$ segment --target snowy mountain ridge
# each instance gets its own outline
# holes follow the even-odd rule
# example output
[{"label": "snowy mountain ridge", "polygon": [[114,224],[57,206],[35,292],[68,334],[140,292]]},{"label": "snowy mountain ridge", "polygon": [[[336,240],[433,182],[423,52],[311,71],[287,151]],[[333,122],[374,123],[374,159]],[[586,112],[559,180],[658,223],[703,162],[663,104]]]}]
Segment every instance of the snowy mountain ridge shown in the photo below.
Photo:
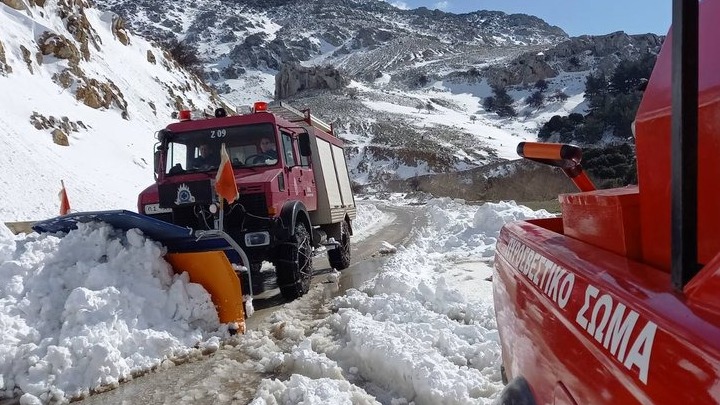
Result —
[{"label": "snowy mountain ridge", "polygon": [[[334,126],[347,145],[351,174],[358,188],[370,192],[392,188],[409,191],[418,176],[476,170],[516,158],[515,147],[522,140],[535,140],[538,128],[553,115],[584,111],[584,81],[588,72],[606,65],[609,70],[619,57],[613,49],[622,47],[621,57],[636,57],[659,44],[658,36],[630,36],[620,33],[602,37],[567,38],[566,34],[534,17],[482,11],[459,15],[424,9],[400,10],[380,1],[262,2],[227,2],[112,2],[54,1],[2,0],[0,7],[0,88],[13,97],[0,102],[5,111],[2,144],[14,154],[0,166],[8,174],[14,166],[27,163],[29,176],[47,178],[53,186],[40,188],[30,196],[11,196],[0,212],[6,221],[45,217],[56,210],[54,193],[61,177],[67,180],[76,203],[84,209],[135,208],[136,194],[152,181],[153,133],[172,121],[171,113],[183,108],[211,111],[221,104],[243,110],[254,101],[274,99],[276,76],[285,68],[298,80],[317,75],[321,66],[336,71],[341,84],[333,88],[303,88],[285,99],[298,108],[307,108]],[[208,86],[176,64],[163,50],[130,30],[155,33],[157,39],[172,34],[198,48]],[[483,108],[483,100],[492,94],[490,85],[505,82],[519,116],[503,119]],[[548,80],[547,101],[538,109],[525,103],[537,79]],[[466,176],[463,195],[477,200],[492,169],[487,174]],[[27,183],[27,177],[4,176],[0,185],[11,191]],[[132,162],[128,170],[118,174],[105,167],[103,159]],[[80,184],[80,170],[105,170],[93,184]],[[50,159],[58,169],[55,173],[41,173],[37,159]],[[84,193],[100,193],[106,197],[104,206],[96,206]],[[100,10],[104,6],[128,14],[129,21],[116,12]],[[291,66],[308,69],[304,74]],[[29,214],[19,214],[26,205]]]},{"label": "snowy mountain ridge", "polygon": [[[258,99],[283,99],[334,122],[340,136],[350,143],[352,174],[360,190],[384,190],[391,181],[406,191],[413,189],[414,177],[476,169],[516,157],[513,146],[523,140],[534,140],[538,128],[552,116],[586,111],[583,95],[585,77],[595,69],[610,73],[620,61],[656,53],[663,39],[654,34],[628,36],[621,32],[601,36],[569,38],[565,32],[533,16],[482,10],[463,15],[422,8],[405,11],[379,0],[361,0],[293,2],[225,1],[175,2],[165,5],[149,1],[101,0],[98,4],[126,17],[133,29],[159,41],[177,40],[190,50],[196,49],[205,78],[235,106],[249,105]],[[492,95],[491,86],[506,87],[519,113],[516,119],[503,119],[484,109],[483,100]],[[549,82],[543,107],[528,107],[527,99],[540,79]],[[469,189],[479,191],[487,185],[473,181]]]}]

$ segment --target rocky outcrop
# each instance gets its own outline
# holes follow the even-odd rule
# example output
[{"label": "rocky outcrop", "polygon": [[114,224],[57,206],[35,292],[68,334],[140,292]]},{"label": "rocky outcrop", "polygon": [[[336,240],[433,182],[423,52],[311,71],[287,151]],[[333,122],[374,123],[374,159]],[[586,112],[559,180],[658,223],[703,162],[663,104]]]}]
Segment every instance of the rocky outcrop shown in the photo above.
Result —
[{"label": "rocky outcrop", "polygon": [[130,41],[128,33],[125,27],[125,23],[124,19],[116,14],[113,14],[112,22],[111,27],[112,32],[115,38],[124,45],[129,45]]},{"label": "rocky outcrop", "polygon": [[22,54],[23,60],[25,62],[28,69],[30,73],[33,73],[31,54],[31,53],[24,45],[20,45],[20,49]]},{"label": "rocky outcrop", "polygon": [[55,57],[55,58],[68,60],[71,66],[78,66],[80,59],[80,52],[72,41],[59,34],[46,31],[39,37],[38,44],[41,55],[50,55]]},{"label": "rocky outcrop", "polygon": [[148,50],[147,53],[147,61],[152,64],[154,65],[157,63],[156,58],[154,54],[151,50]]},{"label": "rocky outcrop", "polygon": [[21,0],[0,0],[0,3],[7,5],[7,6],[16,10],[25,10],[27,9],[23,1]]},{"label": "rocky outcrop", "polygon": [[95,50],[99,50],[101,41],[100,38],[94,30],[85,14],[85,8],[90,6],[82,0],[70,0],[67,2],[60,0],[58,3],[57,15],[63,20],[68,31],[79,44],[80,52],[84,60],[89,60],[90,56],[90,44],[94,46]]},{"label": "rocky outcrop", "polygon": [[106,83],[101,82],[95,79],[85,79],[84,83],[78,84],[76,92],[76,99],[82,102],[86,105],[94,109],[116,107],[121,110],[123,118],[128,119],[127,103],[121,91],[112,82]]},{"label": "rocky outcrop", "polygon": [[331,66],[323,67],[314,67],[310,68],[301,66],[299,63],[289,63],[284,65],[275,78],[275,99],[280,100],[285,99],[302,91],[315,89],[332,90],[338,89],[347,86],[349,80],[342,76],[338,70]]},{"label": "rocky outcrop", "polygon": [[67,134],[71,132],[79,132],[80,129],[87,130],[87,126],[81,121],[71,121],[68,117],[64,116],[59,119],[53,116],[46,117],[37,112],[34,112],[30,117],[30,122],[37,130],[50,130],[54,143],[55,143],[61,146],[69,146],[69,140]]},{"label": "rocky outcrop", "polygon": [[7,75],[7,74],[12,72],[12,68],[7,62],[5,55],[5,51],[2,43],[0,40],[0,75]]},{"label": "rocky outcrop", "polygon": [[515,59],[506,66],[488,68],[486,75],[489,84],[504,87],[513,85],[528,84],[534,83],[541,79],[545,79],[557,76],[558,72],[554,67],[547,63],[544,53],[526,53]]}]

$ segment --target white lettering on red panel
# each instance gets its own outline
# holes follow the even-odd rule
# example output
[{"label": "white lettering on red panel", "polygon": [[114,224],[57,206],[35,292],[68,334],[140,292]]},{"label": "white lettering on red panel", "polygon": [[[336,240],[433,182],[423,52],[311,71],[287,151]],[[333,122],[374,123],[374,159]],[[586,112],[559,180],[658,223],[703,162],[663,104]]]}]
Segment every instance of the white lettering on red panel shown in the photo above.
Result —
[{"label": "white lettering on red panel", "polygon": [[[564,309],[570,304],[569,312],[576,313],[574,321],[592,338],[596,340],[612,357],[629,370],[637,369],[637,378],[646,385],[654,340],[657,327],[655,323],[640,318],[638,313],[591,284],[587,283],[582,302],[569,302],[576,283],[575,274],[532,249],[515,238],[510,238],[505,254],[508,260],[515,269],[537,287],[539,291],[557,305],[560,309]],[[576,306],[581,306],[576,312],[572,309]]]},{"label": "white lettering on red panel", "polygon": [[575,281],[575,274],[567,271],[566,269],[547,258],[541,255],[515,239],[511,239],[507,247],[508,259],[513,266],[530,281],[537,286],[540,291],[554,302],[563,310],[567,305],[573,289]]}]

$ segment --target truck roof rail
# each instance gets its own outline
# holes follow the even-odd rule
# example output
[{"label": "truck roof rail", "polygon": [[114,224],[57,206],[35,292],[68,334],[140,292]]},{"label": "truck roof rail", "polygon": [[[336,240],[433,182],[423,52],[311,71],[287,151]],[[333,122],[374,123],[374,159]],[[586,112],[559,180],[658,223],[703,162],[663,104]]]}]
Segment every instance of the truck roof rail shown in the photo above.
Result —
[{"label": "truck roof rail", "polygon": [[321,130],[334,136],[333,126],[311,114],[309,109],[299,110],[281,101],[268,103],[268,111],[285,119],[291,122],[296,123],[302,122]]}]

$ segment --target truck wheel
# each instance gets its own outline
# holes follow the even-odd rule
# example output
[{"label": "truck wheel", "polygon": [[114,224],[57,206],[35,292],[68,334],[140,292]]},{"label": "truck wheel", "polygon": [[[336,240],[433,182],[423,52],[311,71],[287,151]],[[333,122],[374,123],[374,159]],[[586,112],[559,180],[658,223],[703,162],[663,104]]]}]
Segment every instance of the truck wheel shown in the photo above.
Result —
[{"label": "truck wheel", "polygon": [[295,233],[288,242],[283,244],[278,247],[278,253],[276,261],[276,273],[278,285],[282,295],[286,300],[291,301],[305,294],[309,290],[311,278],[313,270],[312,257],[312,250],[310,236],[306,227],[302,222],[298,222],[295,228]]},{"label": "truck wheel", "polygon": [[328,251],[328,259],[331,266],[332,267],[338,270],[346,269],[350,265],[351,257],[349,224],[344,220],[341,225],[341,238],[339,246],[333,249]]}]

